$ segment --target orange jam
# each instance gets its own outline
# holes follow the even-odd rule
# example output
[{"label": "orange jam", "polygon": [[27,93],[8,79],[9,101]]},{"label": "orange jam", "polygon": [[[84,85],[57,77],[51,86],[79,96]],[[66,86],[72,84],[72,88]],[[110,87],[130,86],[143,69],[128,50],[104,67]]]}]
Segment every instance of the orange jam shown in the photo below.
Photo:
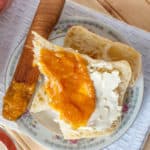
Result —
[{"label": "orange jam", "polygon": [[48,95],[52,100],[49,105],[55,110],[60,113],[60,119],[62,119],[66,122],[68,123],[75,129],[81,126],[86,126],[88,120],[95,108],[95,99],[96,99],[94,86],[92,81],[90,78],[87,68],[87,63],[79,54],[60,50],[61,51],[52,51],[45,49],[41,49],[40,52],[40,57],[39,61],[42,67],[42,72],[47,78],[45,85],[45,88]]}]

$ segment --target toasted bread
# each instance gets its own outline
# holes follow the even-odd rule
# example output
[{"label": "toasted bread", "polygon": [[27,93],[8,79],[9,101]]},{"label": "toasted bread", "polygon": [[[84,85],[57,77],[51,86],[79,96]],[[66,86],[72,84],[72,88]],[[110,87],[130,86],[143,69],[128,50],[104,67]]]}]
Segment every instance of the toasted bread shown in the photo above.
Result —
[{"label": "toasted bread", "polygon": [[81,26],[72,26],[68,31],[65,38],[64,45],[65,47],[69,47],[77,50],[82,54],[86,54],[92,57],[93,58],[99,59],[103,59],[109,61],[127,60],[131,66],[132,70],[132,78],[130,82],[130,85],[133,86],[138,77],[141,72],[141,57],[140,53],[133,48],[125,44],[117,42],[112,42],[112,41],[101,36],[96,34],[89,31],[85,28]]},{"label": "toasted bread", "polygon": [[[62,120],[58,121],[60,128],[65,139],[71,139],[90,138],[100,136],[104,136],[109,135],[112,133],[119,127],[121,119],[121,114],[120,116],[116,118],[110,126],[110,127],[107,128],[102,130],[101,129],[91,128],[90,129],[85,127],[81,128],[75,130],[75,129],[70,128],[70,126]],[[117,91],[119,94],[118,100],[118,104],[120,107],[121,108],[123,104],[124,96],[128,86],[131,79],[132,73],[130,65],[127,61],[123,60],[119,61],[109,62],[105,62],[105,63],[106,66],[111,64],[112,68],[110,69],[102,65],[101,67],[97,68],[95,68],[99,71],[102,69],[108,71],[118,70],[119,72],[120,79],[121,81],[117,89]],[[33,32],[34,36],[33,44],[34,46],[34,63],[37,64],[40,71],[40,65],[38,65],[38,62],[39,53],[40,49],[45,48],[56,51],[62,49],[62,50],[71,51],[75,51],[72,49],[68,49],[57,46],[51,43],[43,38],[39,35],[37,33]],[[43,88],[42,84],[37,91],[33,100],[30,111],[34,113],[46,110],[51,109],[48,105],[48,104],[50,100],[47,95]],[[99,60],[95,60],[86,55],[82,55],[88,62],[90,64],[104,63],[104,61]],[[41,106],[42,104],[42,108]]]}]

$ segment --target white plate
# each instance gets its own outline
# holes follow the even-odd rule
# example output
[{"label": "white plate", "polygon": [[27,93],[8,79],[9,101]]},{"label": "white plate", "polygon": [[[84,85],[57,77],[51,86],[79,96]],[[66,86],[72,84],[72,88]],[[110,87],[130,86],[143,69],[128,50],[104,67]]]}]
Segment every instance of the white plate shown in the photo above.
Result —
[{"label": "white plate", "polygon": [[[27,111],[17,122],[21,130],[31,137],[36,140],[41,144],[49,149],[58,150],[72,149],[73,150],[95,150],[100,149],[110,144],[115,141],[123,135],[133,123],[140,109],[141,103],[142,105],[143,87],[143,78],[142,73],[140,77],[141,78],[139,78],[134,87],[135,88],[129,89],[128,94],[124,108],[123,119],[121,124],[118,130],[112,135],[108,137],[98,138],[87,139],[75,140],[64,140],[63,137],[59,136],[53,133],[57,133],[60,134],[60,131],[58,129],[58,125],[51,120],[49,116],[52,114],[49,112],[44,112],[34,116]],[[73,26],[74,25],[80,25],[84,26],[89,29],[89,30],[115,41],[119,41],[124,43],[128,43],[124,36],[117,32],[117,29],[114,29],[105,24],[101,22],[98,22],[87,18],[83,18],[77,17],[79,18],[69,18],[60,22],[59,23],[54,29],[52,33],[49,38],[49,40],[56,44],[60,45],[64,45],[63,44],[64,37],[69,27]],[[9,62],[5,83],[6,87],[7,88],[10,82],[16,66],[18,58],[21,52],[24,41],[22,41],[18,47],[17,47],[12,56]]]}]

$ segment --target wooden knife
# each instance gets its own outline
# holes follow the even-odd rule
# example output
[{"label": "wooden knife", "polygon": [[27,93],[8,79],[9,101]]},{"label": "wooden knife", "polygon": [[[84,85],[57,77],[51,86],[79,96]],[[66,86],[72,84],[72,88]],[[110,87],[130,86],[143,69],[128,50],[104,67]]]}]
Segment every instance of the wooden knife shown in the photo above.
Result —
[{"label": "wooden knife", "polygon": [[33,49],[32,41],[33,37],[31,32],[34,31],[38,33],[42,36],[46,38],[48,38],[49,35],[55,25],[56,24],[59,17],[64,4],[65,0],[41,0],[35,16],[27,37],[19,62],[10,85],[3,99],[3,112],[2,110],[3,117],[9,120],[17,120],[26,110],[33,94],[38,80],[39,72],[37,68],[38,67],[33,66],[33,56],[32,47]]}]

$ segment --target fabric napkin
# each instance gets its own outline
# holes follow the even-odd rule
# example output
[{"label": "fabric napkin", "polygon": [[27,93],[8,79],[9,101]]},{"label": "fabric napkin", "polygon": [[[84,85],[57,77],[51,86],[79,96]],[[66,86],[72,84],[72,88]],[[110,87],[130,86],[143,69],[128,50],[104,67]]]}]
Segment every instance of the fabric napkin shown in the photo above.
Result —
[{"label": "fabric napkin", "polygon": [[[149,33],[120,21],[113,18],[97,12],[85,7],[70,1],[66,1],[66,3],[62,14],[60,20],[69,16],[82,16],[91,18],[97,20],[101,21],[111,26],[116,29],[128,39],[129,43],[134,47],[139,50],[142,55],[143,59],[144,85],[144,94],[143,103],[140,111],[135,121],[130,128],[120,139],[104,149],[105,150],[127,150],[125,149],[133,150],[137,150],[142,149],[145,140],[149,132],[150,124],[150,83],[150,33]],[[0,16],[0,101],[0,106],[2,106],[2,98],[6,89],[6,83],[5,78],[7,74],[7,69],[10,57],[14,52],[17,47],[18,47],[25,37],[30,26],[35,13],[37,7],[39,3],[39,0],[25,0],[27,1],[21,0],[14,0],[11,7],[5,12]],[[6,125],[10,127],[17,130],[17,124],[4,120],[0,115],[0,124]]]}]

